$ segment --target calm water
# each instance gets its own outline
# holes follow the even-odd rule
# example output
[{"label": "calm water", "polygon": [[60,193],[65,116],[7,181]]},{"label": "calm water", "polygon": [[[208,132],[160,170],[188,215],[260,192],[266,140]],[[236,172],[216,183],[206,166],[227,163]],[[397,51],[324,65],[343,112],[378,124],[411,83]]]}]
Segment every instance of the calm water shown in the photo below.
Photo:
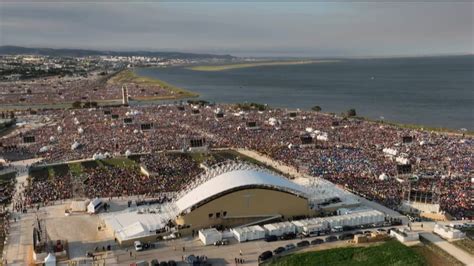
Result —
[{"label": "calm water", "polygon": [[178,67],[170,68],[144,68],[136,70],[138,74],[157,78],[167,82],[200,93],[201,99],[220,103],[251,102],[265,103],[275,107],[282,107],[308,109],[315,105],[321,106],[323,111],[340,113],[354,107],[358,115],[379,119],[382,115],[385,120],[441,127],[474,129],[474,56],[455,57],[345,60],[337,63],[331,63],[287,66],[272,66],[238,69],[215,72],[200,72]]}]

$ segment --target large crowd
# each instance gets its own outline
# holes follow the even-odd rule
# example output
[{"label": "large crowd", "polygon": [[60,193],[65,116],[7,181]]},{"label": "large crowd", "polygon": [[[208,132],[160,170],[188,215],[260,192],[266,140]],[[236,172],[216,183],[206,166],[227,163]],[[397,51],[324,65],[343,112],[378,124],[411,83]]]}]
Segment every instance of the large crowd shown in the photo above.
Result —
[{"label": "large crowd", "polygon": [[[294,167],[300,172],[324,178],[366,197],[380,202],[394,209],[402,201],[405,182],[401,182],[397,165],[406,164],[411,166],[410,175],[415,175],[423,181],[412,183],[420,189],[432,187],[433,182],[439,186],[440,202],[442,209],[457,218],[472,216],[472,182],[474,157],[473,140],[468,136],[443,134],[421,130],[404,129],[386,124],[341,117],[309,111],[290,112],[283,109],[251,110],[240,110],[231,105],[202,106],[172,104],[164,105],[85,109],[40,111],[35,116],[44,119],[44,125],[0,140],[3,146],[18,148],[22,152],[44,158],[44,162],[52,162],[91,158],[96,154],[124,155],[140,153],[155,153],[165,150],[187,150],[192,139],[205,139],[205,144],[212,148],[245,148],[255,150]],[[193,176],[197,176],[201,170],[190,159],[180,156],[164,158],[159,154],[142,157],[142,163],[148,170],[158,174],[151,178],[117,171],[131,171],[109,169],[105,171],[90,170],[88,182],[89,195],[94,196],[99,194],[103,196],[153,193],[153,189],[146,186],[177,190]],[[31,115],[25,112],[15,114],[20,119],[28,120]],[[35,137],[35,143],[23,143],[26,135]],[[124,181],[114,180],[118,176],[125,176]],[[402,141],[409,135],[410,141]],[[391,153],[384,151],[391,148]],[[308,135],[311,141],[308,146]]]},{"label": "large crowd", "polygon": [[87,77],[81,76],[54,76],[34,79],[4,82],[0,82],[0,100],[1,104],[20,105],[49,104],[54,103],[92,102],[115,100],[122,100],[122,85],[126,86],[128,90],[129,98],[136,99],[161,96],[170,96],[174,93],[157,84],[146,84],[126,83],[108,82],[109,76],[101,74],[97,72],[92,72]]}]

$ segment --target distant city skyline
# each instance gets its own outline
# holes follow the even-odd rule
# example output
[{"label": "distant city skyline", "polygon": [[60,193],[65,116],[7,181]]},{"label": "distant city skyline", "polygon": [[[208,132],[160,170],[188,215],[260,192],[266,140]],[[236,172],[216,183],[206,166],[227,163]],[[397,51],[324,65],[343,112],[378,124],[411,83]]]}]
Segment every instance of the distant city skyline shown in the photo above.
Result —
[{"label": "distant city skyline", "polygon": [[327,3],[321,2],[311,3],[261,2],[257,3],[243,2],[165,2],[155,3],[107,1],[94,3],[60,2],[0,2],[0,45],[14,45],[30,47],[69,48],[105,50],[132,50],[175,51],[201,53],[230,54],[238,56],[322,57],[359,57],[474,54],[473,16],[474,2],[378,3],[342,2]]}]

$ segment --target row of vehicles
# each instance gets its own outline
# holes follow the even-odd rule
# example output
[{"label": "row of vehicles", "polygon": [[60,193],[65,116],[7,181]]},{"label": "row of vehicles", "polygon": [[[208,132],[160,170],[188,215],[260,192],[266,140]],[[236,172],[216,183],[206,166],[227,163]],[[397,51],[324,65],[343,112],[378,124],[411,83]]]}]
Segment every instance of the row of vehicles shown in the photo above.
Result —
[{"label": "row of vehicles", "polygon": [[[369,230],[364,231],[357,231],[353,233],[344,233],[337,236],[333,235],[326,236],[325,238],[317,238],[310,241],[308,240],[303,240],[295,244],[291,243],[277,248],[272,251],[266,251],[261,254],[258,258],[259,262],[262,262],[271,258],[275,255],[278,255],[284,252],[292,250],[296,248],[300,248],[312,245],[316,245],[338,241],[343,240],[349,240],[353,239],[355,235],[362,234],[369,234],[374,231]],[[291,233],[280,236],[280,240],[287,240],[296,238],[296,234]],[[279,239],[272,236],[268,236],[265,240],[269,242],[278,240]],[[392,228],[386,229],[380,228],[375,231],[382,232],[386,232],[394,229]]]},{"label": "row of vehicles", "polygon": [[140,241],[134,241],[134,247],[136,251],[141,251],[146,250],[151,248],[155,248],[156,245],[153,243],[143,243]]},{"label": "row of vehicles", "polygon": [[135,263],[129,265],[132,266],[177,266],[177,262],[173,260],[165,261],[161,261],[161,262],[156,259],[154,259],[149,263],[146,261],[139,261]]}]

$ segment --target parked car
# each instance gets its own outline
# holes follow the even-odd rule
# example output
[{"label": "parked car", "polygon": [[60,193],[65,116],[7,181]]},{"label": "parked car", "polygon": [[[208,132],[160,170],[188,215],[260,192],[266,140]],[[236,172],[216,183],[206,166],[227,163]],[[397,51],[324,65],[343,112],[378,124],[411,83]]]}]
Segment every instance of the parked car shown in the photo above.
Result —
[{"label": "parked car", "polygon": [[377,229],[378,232],[385,232],[388,230],[381,228]]},{"label": "parked car", "polygon": [[176,239],[177,237],[175,233],[172,233],[172,234],[165,236],[163,236],[163,240],[167,240]]},{"label": "parked car", "polygon": [[325,238],[325,242],[332,242],[337,241],[337,237],[335,236],[329,236]]},{"label": "parked car", "polygon": [[280,238],[282,240],[289,240],[294,239],[296,238],[296,234],[294,233],[287,233],[283,234]]},{"label": "parked car", "polygon": [[228,245],[229,241],[226,239],[222,239],[224,240],[219,240],[215,242],[214,243],[215,246],[226,245]]},{"label": "parked car", "polygon": [[265,241],[268,242],[273,242],[278,240],[278,237],[274,235],[270,235],[266,237],[265,236]]},{"label": "parked car", "polygon": [[143,246],[141,242],[139,241],[135,241],[134,243],[134,247],[136,251],[141,251],[143,250]]},{"label": "parked car", "polygon": [[361,235],[364,233],[361,231],[357,231],[353,233],[356,235]]},{"label": "parked car", "polygon": [[364,231],[364,234],[371,234],[373,232],[369,230],[366,231]]},{"label": "parked car", "polygon": [[291,243],[289,245],[288,243],[285,247],[286,250],[291,250],[295,248],[296,247],[295,244]]},{"label": "parked car", "polygon": [[322,239],[315,239],[311,241],[311,245],[315,245],[324,243],[324,240]]},{"label": "parked car", "polygon": [[354,238],[354,234],[350,233],[344,233],[346,234],[342,234],[339,236],[339,240],[349,240]]},{"label": "parked car", "polygon": [[285,251],[286,249],[283,247],[279,247],[277,248],[272,252],[276,255],[277,254],[279,254]]},{"label": "parked car", "polygon": [[149,263],[147,261],[143,260],[139,261],[138,261],[129,265],[133,266],[149,266]]},{"label": "parked car", "polygon": [[463,226],[465,228],[473,228],[474,227],[474,223],[464,223]]},{"label": "parked car", "polygon": [[270,259],[273,255],[271,251],[266,251],[262,253],[261,253],[258,258],[259,262],[260,262]]},{"label": "parked car", "polygon": [[297,243],[297,247],[302,247],[309,246],[310,244],[310,242],[306,240],[302,241],[301,241]]}]

